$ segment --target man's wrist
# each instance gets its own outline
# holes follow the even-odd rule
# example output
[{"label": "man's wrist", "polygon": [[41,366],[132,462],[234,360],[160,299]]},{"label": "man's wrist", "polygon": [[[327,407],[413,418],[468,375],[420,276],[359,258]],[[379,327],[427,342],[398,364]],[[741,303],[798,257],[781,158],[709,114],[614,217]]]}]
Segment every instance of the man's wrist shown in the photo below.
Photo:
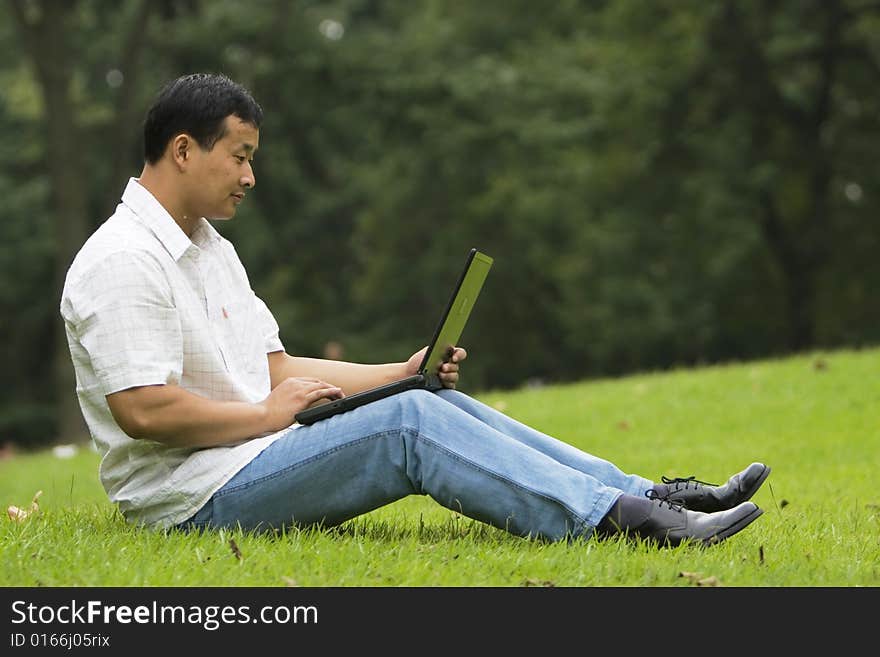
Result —
[{"label": "man's wrist", "polygon": [[261,436],[275,431],[274,427],[271,426],[271,419],[269,409],[265,401],[253,403],[255,423],[258,428],[256,435]]},{"label": "man's wrist", "polygon": [[397,381],[415,374],[418,372],[411,371],[409,362],[395,363],[396,366],[389,382]]}]

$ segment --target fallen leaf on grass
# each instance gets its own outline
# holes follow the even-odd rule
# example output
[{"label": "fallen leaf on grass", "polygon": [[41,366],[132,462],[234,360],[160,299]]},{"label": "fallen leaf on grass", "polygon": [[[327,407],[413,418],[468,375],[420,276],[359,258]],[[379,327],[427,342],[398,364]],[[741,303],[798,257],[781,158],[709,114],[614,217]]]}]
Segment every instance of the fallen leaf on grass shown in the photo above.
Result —
[{"label": "fallen leaf on grass", "polygon": [[242,560],[242,554],[234,539],[230,538],[229,543],[230,548],[235,556],[238,560]]},{"label": "fallen leaf on grass", "polygon": [[697,586],[721,586],[720,582],[717,577],[714,576],[704,577],[702,572],[697,572],[681,571],[678,576],[688,579],[691,584]]},{"label": "fallen leaf on grass", "polygon": [[551,588],[556,586],[555,583],[549,580],[537,580],[532,578],[528,578],[524,581],[523,585],[527,587],[536,586]]},{"label": "fallen leaf on grass", "polygon": [[17,522],[20,522],[26,519],[28,515],[28,512],[14,505],[10,505],[7,509],[7,513],[10,519]]},{"label": "fallen leaf on grass", "polygon": [[40,490],[36,492],[28,509],[24,509],[14,505],[10,505],[7,509],[7,514],[12,521],[21,522],[25,520],[30,516],[39,512],[38,498],[42,495],[42,491]]}]

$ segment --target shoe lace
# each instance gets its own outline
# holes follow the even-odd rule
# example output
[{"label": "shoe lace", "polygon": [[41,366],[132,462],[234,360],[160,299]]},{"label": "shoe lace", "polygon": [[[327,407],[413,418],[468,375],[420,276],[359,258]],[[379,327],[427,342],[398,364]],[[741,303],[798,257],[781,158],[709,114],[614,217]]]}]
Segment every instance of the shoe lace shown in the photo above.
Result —
[{"label": "shoe lace", "polygon": [[668,495],[659,495],[654,489],[650,489],[645,492],[645,496],[652,501],[658,501],[661,505],[664,503],[668,505],[671,510],[680,511],[684,508],[684,502],[679,500],[670,500]]},{"label": "shoe lace", "polygon": [[696,488],[700,485],[715,487],[719,485],[699,480],[692,476],[684,478],[680,477],[673,478],[669,478],[664,475],[660,478],[663,484],[674,485],[676,491],[681,489],[683,487],[686,491],[692,483],[694,488]]}]

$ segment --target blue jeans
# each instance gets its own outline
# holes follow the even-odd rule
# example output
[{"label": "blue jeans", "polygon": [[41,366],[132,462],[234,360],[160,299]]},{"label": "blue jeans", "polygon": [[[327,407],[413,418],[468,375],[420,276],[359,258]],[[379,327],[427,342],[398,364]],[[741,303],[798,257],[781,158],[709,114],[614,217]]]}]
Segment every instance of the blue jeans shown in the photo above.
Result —
[{"label": "blue jeans", "polygon": [[626,474],[611,463],[537,431],[456,390],[445,389],[435,392],[420,390],[408,391],[291,431],[274,442],[213,495],[207,504],[180,527],[240,527],[249,531],[287,526],[335,525],[410,495],[428,495],[444,507],[515,534],[552,540],[588,536],[621,494],[643,495],[654,483],[644,478]]}]

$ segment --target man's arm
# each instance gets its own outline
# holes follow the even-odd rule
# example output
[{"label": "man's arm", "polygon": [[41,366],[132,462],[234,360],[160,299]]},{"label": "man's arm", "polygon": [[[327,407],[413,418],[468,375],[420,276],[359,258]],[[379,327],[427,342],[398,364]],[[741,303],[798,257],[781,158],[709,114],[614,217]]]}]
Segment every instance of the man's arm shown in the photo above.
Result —
[{"label": "man's arm", "polygon": [[268,354],[272,389],[285,380],[292,377],[306,377],[319,379],[330,382],[343,390],[347,396],[361,391],[410,376],[406,363],[366,364],[315,358],[292,356],[282,350]]},{"label": "man's arm", "polygon": [[314,378],[289,378],[276,385],[265,401],[254,403],[210,400],[172,384],[132,387],[106,396],[111,411],[117,423],[132,438],[154,440],[175,447],[207,447],[229,444],[283,430],[293,424],[295,413],[323,398],[336,398],[343,394],[339,388]]},{"label": "man's arm", "polygon": [[[268,354],[272,391],[265,400],[255,403],[210,400],[172,384],[133,387],[106,396],[108,404],[117,424],[132,438],[154,440],[175,447],[207,447],[229,444],[283,430],[294,423],[296,413],[322,399],[333,399],[415,374],[424,356],[425,347],[405,362],[374,365],[291,356],[282,351]],[[441,366],[440,377],[445,387],[454,388],[458,378],[459,363],[467,356],[465,349],[456,348],[451,360]]]},{"label": "man's arm", "polygon": [[[308,377],[330,382],[343,390],[347,396],[371,388],[386,384],[418,373],[418,369],[424,357],[427,346],[412,355],[406,362],[379,364],[365,364],[314,358],[292,356],[283,351],[279,351],[268,354],[272,388],[290,377]],[[459,363],[467,357],[466,349],[460,347],[456,347],[450,360],[441,366],[439,376],[444,387],[455,388],[459,377]]]}]

